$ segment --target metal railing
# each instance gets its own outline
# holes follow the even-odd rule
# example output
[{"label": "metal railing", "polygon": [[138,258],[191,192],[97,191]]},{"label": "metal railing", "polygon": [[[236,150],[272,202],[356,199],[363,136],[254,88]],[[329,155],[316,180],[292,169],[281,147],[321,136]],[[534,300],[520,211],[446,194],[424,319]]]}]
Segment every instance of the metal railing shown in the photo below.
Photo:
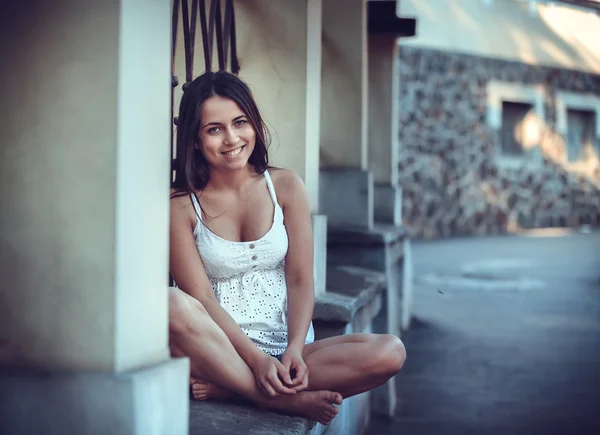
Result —
[{"label": "metal railing", "polygon": [[216,45],[216,58],[219,71],[227,70],[237,75],[240,69],[237,56],[234,0],[173,0],[172,13],[172,48],[171,71],[172,84],[171,99],[171,117],[173,121],[171,125],[172,177],[176,166],[176,151],[173,143],[174,133],[173,128],[177,123],[177,119],[174,115],[174,96],[175,90],[179,85],[179,79],[175,73],[177,54],[177,45],[179,33],[179,23],[182,22],[185,62],[185,83],[181,86],[184,93],[188,85],[194,78],[194,60],[196,52],[196,33],[198,21],[200,25],[205,71],[212,71],[214,56],[213,51]]}]

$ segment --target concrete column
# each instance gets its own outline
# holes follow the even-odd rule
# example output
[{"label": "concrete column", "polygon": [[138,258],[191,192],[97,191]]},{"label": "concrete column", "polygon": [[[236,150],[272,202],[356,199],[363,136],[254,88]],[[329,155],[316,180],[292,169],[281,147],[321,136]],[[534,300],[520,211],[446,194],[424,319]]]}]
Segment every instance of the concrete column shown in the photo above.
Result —
[{"label": "concrete column", "polygon": [[368,82],[367,59],[367,0],[323,0],[323,53],[321,125],[321,211],[328,216],[328,221],[331,227],[358,226],[370,228],[373,224],[373,184],[371,175],[368,170]]},{"label": "concrete column", "polygon": [[323,67],[322,78],[323,82],[321,118],[321,127],[322,167],[345,167],[367,169],[368,161],[367,145],[368,105],[367,36],[367,0],[323,0]]},{"label": "concrete column", "polygon": [[375,185],[374,190],[375,218],[378,222],[401,225],[401,190],[398,181],[399,140],[398,123],[399,105],[398,98],[399,93],[398,52],[397,38],[392,34],[371,34],[368,38],[369,78],[369,168],[373,174]]},{"label": "concrete column", "polygon": [[2,105],[0,159],[0,200],[7,206],[0,207],[0,269],[3,282],[0,297],[0,397],[3,426],[9,433],[187,433],[187,409],[186,381],[189,371],[187,360],[170,360],[168,348],[168,267],[169,83],[170,23],[168,2],[136,0],[96,3],[63,0],[58,4],[39,1],[11,7],[10,13],[2,14],[3,39],[12,43],[2,45]]}]

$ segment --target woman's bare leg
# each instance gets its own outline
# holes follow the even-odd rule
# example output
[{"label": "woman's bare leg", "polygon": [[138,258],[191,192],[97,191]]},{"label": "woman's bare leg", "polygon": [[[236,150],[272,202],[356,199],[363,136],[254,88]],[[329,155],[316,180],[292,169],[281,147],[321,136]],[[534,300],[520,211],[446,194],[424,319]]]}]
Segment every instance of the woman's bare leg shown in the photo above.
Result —
[{"label": "woman's bare leg", "polygon": [[398,372],[404,363],[406,355],[404,346],[398,337],[386,334],[382,335],[374,334],[350,334],[320,340],[305,346],[303,356],[309,372],[309,390],[316,390],[323,389],[337,391],[345,398],[367,391],[384,383]]},{"label": "woman's bare leg", "polygon": [[199,378],[241,395],[259,406],[288,413],[304,416],[326,424],[332,420],[338,412],[334,404],[340,404],[342,399],[341,394],[330,391],[313,391],[267,398],[259,390],[252,371],[237,353],[225,334],[211,318],[202,305],[195,299],[177,289],[171,288],[169,292],[169,326],[171,351],[173,355],[184,355],[190,358],[191,374],[192,378]]}]

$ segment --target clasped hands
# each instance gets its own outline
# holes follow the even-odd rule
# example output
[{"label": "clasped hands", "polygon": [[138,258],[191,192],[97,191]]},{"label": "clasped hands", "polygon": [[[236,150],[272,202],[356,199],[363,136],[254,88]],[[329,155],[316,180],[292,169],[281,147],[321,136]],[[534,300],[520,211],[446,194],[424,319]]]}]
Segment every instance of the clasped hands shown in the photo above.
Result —
[{"label": "clasped hands", "polygon": [[264,395],[268,397],[274,397],[285,394],[296,394],[297,392],[305,390],[308,386],[308,369],[303,359],[301,350],[288,347],[281,358],[281,362],[276,358],[266,354],[256,362],[252,368],[258,386]]}]

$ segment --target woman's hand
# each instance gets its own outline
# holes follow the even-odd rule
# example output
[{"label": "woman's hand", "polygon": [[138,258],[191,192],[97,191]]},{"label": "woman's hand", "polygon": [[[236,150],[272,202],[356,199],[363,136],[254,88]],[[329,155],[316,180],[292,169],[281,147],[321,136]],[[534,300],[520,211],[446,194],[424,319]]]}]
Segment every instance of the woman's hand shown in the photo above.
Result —
[{"label": "woman's hand", "polygon": [[308,369],[302,357],[302,352],[295,348],[288,347],[282,356],[281,361],[287,372],[293,377],[291,385],[291,389],[295,391],[302,391],[307,389],[309,380]]},{"label": "woman's hand", "polygon": [[258,386],[266,397],[275,397],[284,394],[296,394],[295,390],[291,388],[292,382],[289,372],[280,361],[273,357],[266,354],[253,365],[252,369]]}]

